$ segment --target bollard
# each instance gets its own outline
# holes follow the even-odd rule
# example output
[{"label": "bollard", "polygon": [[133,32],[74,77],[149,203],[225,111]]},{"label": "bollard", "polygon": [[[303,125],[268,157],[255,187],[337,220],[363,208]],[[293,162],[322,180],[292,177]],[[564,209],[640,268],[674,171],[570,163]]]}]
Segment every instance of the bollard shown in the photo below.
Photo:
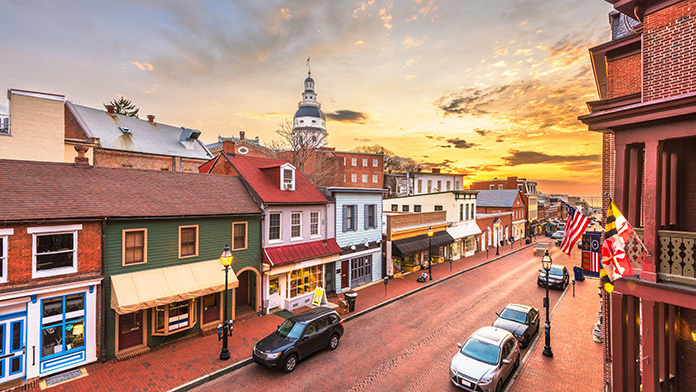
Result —
[{"label": "bollard", "polygon": [[573,297],[575,297],[575,283],[576,283],[575,279],[572,280],[573,290]]}]

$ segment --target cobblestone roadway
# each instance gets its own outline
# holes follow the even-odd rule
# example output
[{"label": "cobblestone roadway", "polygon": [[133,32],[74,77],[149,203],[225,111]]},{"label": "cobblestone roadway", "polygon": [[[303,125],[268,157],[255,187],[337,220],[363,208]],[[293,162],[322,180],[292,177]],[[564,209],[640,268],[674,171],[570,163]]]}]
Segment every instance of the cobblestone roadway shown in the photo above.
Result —
[{"label": "cobblestone roadway", "polygon": [[[495,319],[495,311],[500,311],[509,301],[537,306],[543,315],[542,300],[545,293],[535,282],[540,264],[539,257],[532,256],[530,248],[444,282],[346,323],[344,336],[336,352],[322,351],[301,362],[293,373],[287,375],[253,364],[199,387],[196,391],[242,390],[249,391],[286,390],[349,391],[427,391],[458,390],[448,380],[448,365],[457,348],[455,343],[463,341],[480,326],[490,325]],[[568,259],[554,247],[553,256],[556,261],[572,266]],[[562,292],[551,290],[551,307],[555,305]]]}]

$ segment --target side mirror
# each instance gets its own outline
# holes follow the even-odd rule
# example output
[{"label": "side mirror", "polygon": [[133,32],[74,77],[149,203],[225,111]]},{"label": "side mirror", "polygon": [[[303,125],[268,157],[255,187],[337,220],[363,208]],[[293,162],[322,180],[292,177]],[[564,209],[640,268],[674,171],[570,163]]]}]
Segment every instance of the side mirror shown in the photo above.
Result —
[{"label": "side mirror", "polygon": [[511,362],[511,360],[509,359],[503,359],[502,362],[504,364],[510,364]]},{"label": "side mirror", "polygon": [[461,343],[457,343],[457,345],[460,349],[462,346],[462,344]]},{"label": "side mirror", "polygon": [[499,317],[500,317],[500,314],[497,312],[494,313]]}]

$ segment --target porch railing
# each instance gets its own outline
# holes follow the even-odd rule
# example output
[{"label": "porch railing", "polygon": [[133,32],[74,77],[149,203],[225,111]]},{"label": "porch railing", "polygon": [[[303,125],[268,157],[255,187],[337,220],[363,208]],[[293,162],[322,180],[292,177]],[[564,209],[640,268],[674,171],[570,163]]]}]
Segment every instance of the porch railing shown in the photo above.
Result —
[{"label": "porch railing", "polygon": [[696,239],[696,232],[688,232],[664,230],[658,230],[659,248],[659,261],[658,276],[661,280],[682,283],[696,286],[696,277],[694,267],[694,258]]}]

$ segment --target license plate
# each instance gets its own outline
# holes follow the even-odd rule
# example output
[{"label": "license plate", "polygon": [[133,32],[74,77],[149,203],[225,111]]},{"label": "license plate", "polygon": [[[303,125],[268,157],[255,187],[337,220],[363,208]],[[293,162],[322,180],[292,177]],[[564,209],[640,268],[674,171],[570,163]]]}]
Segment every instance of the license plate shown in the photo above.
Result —
[{"label": "license plate", "polygon": [[465,380],[460,378],[460,384],[467,387],[467,388],[471,388],[472,386],[473,385],[469,382]]}]

